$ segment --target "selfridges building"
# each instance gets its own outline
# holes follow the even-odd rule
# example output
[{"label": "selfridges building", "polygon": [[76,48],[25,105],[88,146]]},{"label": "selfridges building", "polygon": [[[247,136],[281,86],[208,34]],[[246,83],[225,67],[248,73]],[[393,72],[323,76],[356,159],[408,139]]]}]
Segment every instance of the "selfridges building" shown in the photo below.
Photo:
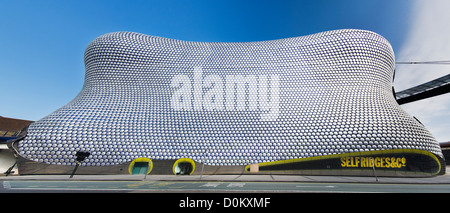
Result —
[{"label": "selfridges building", "polygon": [[[78,165],[77,174],[271,174],[339,175],[393,176],[433,176],[445,173],[445,162],[439,144],[420,122],[402,110],[396,101],[392,87],[395,65],[394,53],[388,41],[376,33],[362,30],[336,30],[301,37],[255,42],[218,43],[181,41],[129,32],[108,33],[95,39],[87,47],[85,53],[85,81],[82,90],[71,102],[28,127],[26,136],[9,145],[16,154],[20,174],[68,174]],[[79,153],[87,154],[84,159],[76,159]]]}]

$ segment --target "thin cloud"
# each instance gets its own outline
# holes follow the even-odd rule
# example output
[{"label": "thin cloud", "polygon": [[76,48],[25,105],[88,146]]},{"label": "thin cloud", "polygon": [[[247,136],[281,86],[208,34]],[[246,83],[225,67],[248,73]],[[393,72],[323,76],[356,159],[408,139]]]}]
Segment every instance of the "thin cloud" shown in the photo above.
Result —
[{"label": "thin cloud", "polygon": [[[450,9],[450,1],[444,0],[417,0],[411,15],[412,19],[409,33],[401,50],[397,55],[397,61],[429,61],[450,60],[450,29],[447,24],[450,23],[450,14],[447,9]],[[450,141],[450,94],[443,94],[445,95],[403,105],[402,108],[410,114],[418,118],[436,138],[439,142]],[[441,77],[450,73],[450,65],[397,65],[396,72],[396,79],[394,83],[397,92]]]}]

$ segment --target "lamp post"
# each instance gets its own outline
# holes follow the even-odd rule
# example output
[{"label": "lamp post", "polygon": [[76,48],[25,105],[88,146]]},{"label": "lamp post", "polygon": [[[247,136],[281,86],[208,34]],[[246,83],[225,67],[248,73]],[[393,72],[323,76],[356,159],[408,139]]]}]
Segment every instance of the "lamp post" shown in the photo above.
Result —
[{"label": "lamp post", "polygon": [[71,178],[73,177],[75,173],[78,168],[78,167],[81,163],[83,161],[91,154],[88,152],[77,151],[76,156],[76,165],[70,177]]}]

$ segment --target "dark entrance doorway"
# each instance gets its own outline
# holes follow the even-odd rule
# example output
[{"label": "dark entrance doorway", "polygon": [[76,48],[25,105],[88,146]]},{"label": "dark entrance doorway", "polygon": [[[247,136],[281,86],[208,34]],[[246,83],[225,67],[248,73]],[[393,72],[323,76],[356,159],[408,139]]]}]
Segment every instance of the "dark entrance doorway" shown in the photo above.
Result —
[{"label": "dark entrance doorway", "polygon": [[194,172],[195,168],[195,162],[191,159],[187,158],[183,158],[178,160],[174,163],[173,169],[173,173],[176,175],[190,175]]}]

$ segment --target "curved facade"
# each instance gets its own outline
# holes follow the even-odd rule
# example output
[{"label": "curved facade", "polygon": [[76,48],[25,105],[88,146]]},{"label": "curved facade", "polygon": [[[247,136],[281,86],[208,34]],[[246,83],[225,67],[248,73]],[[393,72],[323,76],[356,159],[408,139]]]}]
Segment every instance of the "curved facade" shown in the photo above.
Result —
[{"label": "curved facade", "polygon": [[[269,41],[238,43],[214,43],[181,41],[128,32],[117,32],[100,36],[89,44],[85,53],[86,72],[84,85],[80,93],[68,104],[29,126],[26,138],[16,144],[18,154],[24,159],[46,165],[74,166],[76,162],[74,155],[78,151],[90,152],[90,156],[82,162],[82,166],[102,167],[116,165],[127,165],[135,159],[146,158],[155,161],[173,161],[186,158],[207,167],[243,167],[253,164],[259,165],[260,171],[267,164],[296,166],[287,162],[332,158],[346,158],[355,153],[372,154],[395,151],[402,153],[425,153],[417,157],[430,156],[433,165],[442,167],[443,157],[439,144],[423,125],[399,107],[392,92],[392,84],[394,72],[394,55],[390,44],[381,36],[372,32],[360,30],[337,30],[306,36]],[[152,166],[157,167],[157,163],[153,161]]]}]

